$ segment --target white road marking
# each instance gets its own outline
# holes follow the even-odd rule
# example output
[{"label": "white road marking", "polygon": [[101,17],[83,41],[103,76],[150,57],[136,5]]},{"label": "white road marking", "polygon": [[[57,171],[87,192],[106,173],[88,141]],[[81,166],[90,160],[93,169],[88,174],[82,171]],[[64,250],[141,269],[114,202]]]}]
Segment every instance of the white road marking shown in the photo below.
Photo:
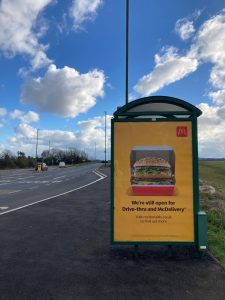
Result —
[{"label": "white road marking", "polygon": [[41,184],[39,183],[44,184],[51,182],[49,181],[44,180],[46,181],[41,180],[43,181],[20,181],[16,183],[22,184],[20,183],[25,184],[23,183],[28,184]]},{"label": "white road marking", "polygon": [[58,194],[54,196],[49,197],[35,202],[29,204],[16,208],[0,213],[0,215],[6,214],[11,212],[19,210],[27,207],[32,206],[39,203],[52,199],[65,195],[70,193],[84,188],[93,184],[106,178],[107,176],[104,174],[99,172],[99,171],[96,170],[91,172],[95,173],[97,176],[101,177],[100,178],[89,183],[80,187],[73,189],[63,193]]},{"label": "white road marking", "polygon": [[61,178],[66,177],[66,175],[62,176],[56,177],[52,180],[55,180]]},{"label": "white road marking", "polygon": [[97,175],[103,176],[105,178],[108,176],[104,174],[97,170],[96,169],[94,173],[96,174],[97,172]]},{"label": "white road marking", "polygon": [[4,210],[9,208],[8,207],[0,207],[0,210]]},{"label": "white road marking", "polygon": [[20,190],[16,190],[8,193],[11,194],[16,193],[22,191]]},{"label": "white road marking", "polygon": [[15,179],[23,180],[29,178],[34,177],[34,175],[30,176],[16,178]]}]

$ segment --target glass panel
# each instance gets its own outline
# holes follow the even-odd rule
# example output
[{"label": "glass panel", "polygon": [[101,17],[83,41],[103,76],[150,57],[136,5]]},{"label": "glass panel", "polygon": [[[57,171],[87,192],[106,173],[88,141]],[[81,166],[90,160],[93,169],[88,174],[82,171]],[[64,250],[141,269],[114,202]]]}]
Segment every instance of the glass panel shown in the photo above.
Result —
[{"label": "glass panel", "polygon": [[138,116],[134,118],[138,118],[141,119],[146,118],[155,119],[158,118],[156,119],[163,118],[167,118],[167,117],[159,115],[151,115],[149,116]]},{"label": "glass panel", "polygon": [[129,112],[137,112],[154,111],[188,111],[188,110],[184,108],[174,104],[166,103],[146,103],[132,108],[126,111]]},{"label": "glass panel", "polygon": [[189,118],[191,116],[189,115],[173,115],[174,117],[179,118]]}]

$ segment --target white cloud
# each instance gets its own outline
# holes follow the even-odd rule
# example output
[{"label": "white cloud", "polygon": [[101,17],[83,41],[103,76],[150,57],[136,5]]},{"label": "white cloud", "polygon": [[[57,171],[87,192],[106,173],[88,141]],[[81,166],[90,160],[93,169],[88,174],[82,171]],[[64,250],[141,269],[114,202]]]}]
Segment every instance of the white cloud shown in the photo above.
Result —
[{"label": "white cloud", "polygon": [[222,89],[224,88],[225,76],[225,68],[223,64],[220,65],[220,61],[218,61],[218,63],[212,68],[210,76],[210,82],[213,86],[217,88]]},{"label": "white cloud", "polygon": [[22,117],[23,113],[23,112],[17,109],[13,110],[15,111],[10,112],[10,115],[11,119],[18,119]]},{"label": "white cloud", "polygon": [[[85,149],[85,152],[89,154],[90,157],[94,158],[96,153],[96,158],[102,159],[104,158],[105,144],[105,116],[96,116],[98,117],[84,121],[78,122],[77,126],[78,126],[79,130],[76,134],[76,143],[80,149]],[[109,156],[111,144],[111,120],[112,116],[108,115],[106,117],[106,141],[107,155],[107,159],[109,159]]]},{"label": "white cloud", "polygon": [[29,80],[24,84],[21,97],[21,102],[25,104],[30,103],[36,106],[42,111],[50,112],[65,117],[74,117],[81,113],[85,112],[95,105],[98,97],[103,97],[104,93],[103,87],[104,88],[105,79],[104,72],[96,69],[84,74],[81,74],[74,69],[66,66],[61,69],[57,69],[55,65],[51,65],[44,76],[45,77],[34,78]]},{"label": "white cloud", "polygon": [[16,129],[16,132],[18,136],[22,138],[31,139],[36,138],[37,134],[37,130],[33,127],[28,124],[24,123],[20,123]]},{"label": "white cloud", "polygon": [[29,111],[28,113],[23,116],[23,120],[25,123],[38,122],[39,120],[39,114],[35,113],[37,112]]},{"label": "white cloud", "polygon": [[193,26],[193,21],[188,20],[187,18],[182,18],[184,19],[180,19],[176,22],[175,29],[176,33],[179,35],[182,40],[186,40],[190,38],[192,36],[195,31],[194,24]]},{"label": "white cloud", "polygon": [[138,93],[132,92],[128,94],[128,102],[133,101],[138,98],[137,94]]},{"label": "white cloud", "polygon": [[87,128],[91,127],[92,128],[105,128],[105,124],[107,128],[111,126],[111,120],[112,116],[108,115],[105,116],[97,116],[92,119],[84,120],[86,121],[79,121],[78,124],[79,127],[84,129]]},{"label": "white cloud", "polygon": [[[209,81],[213,88],[214,89],[218,89],[210,92],[208,96],[212,99],[215,104],[220,105],[225,103],[224,81],[225,79],[225,53],[224,49],[225,41],[225,8],[220,13],[205,21],[195,35],[189,50],[187,50],[185,55],[182,56],[178,54],[178,50],[173,47],[162,48],[163,53],[162,55],[158,54],[155,55],[155,67],[150,73],[140,78],[133,89],[143,96],[149,95],[157,91],[165,86],[183,78],[192,72],[196,71],[199,65],[205,63],[211,63],[212,65]],[[180,20],[188,20],[188,18],[178,20],[177,28],[181,28],[183,23]],[[201,13],[200,11],[195,14],[194,18],[197,18]]]},{"label": "white cloud", "polygon": [[175,31],[179,36],[182,40],[186,40],[190,38],[195,33],[194,22],[195,21],[199,18],[202,13],[203,10],[195,10],[192,14],[184,18],[178,19],[175,25]]},{"label": "white cloud", "polygon": [[[83,121],[78,122],[77,127],[78,125],[79,130],[77,136],[77,140],[80,145],[84,148],[91,149],[93,149],[93,147],[96,143],[96,148],[101,150],[102,151],[104,150],[105,140],[105,116],[97,116],[97,117]],[[107,115],[106,118],[106,129],[107,143],[109,146],[110,140],[110,136],[109,131],[110,133],[111,120],[111,116]]]},{"label": "white cloud", "polygon": [[212,67],[210,74],[209,82],[212,88],[208,95],[212,100],[212,104],[200,103],[199,108],[203,111],[203,115],[199,119],[199,155],[202,157],[225,157],[225,90],[224,86],[225,78],[225,53],[224,49],[225,41],[225,9],[218,14],[203,23],[201,27],[196,31],[190,47],[183,56],[178,55],[178,51],[174,47],[164,48],[163,55],[155,54],[155,67],[151,72],[140,79],[134,88],[138,92],[142,95],[149,95],[157,91],[167,85],[181,79],[185,76],[197,70],[198,66],[204,63],[210,63]]},{"label": "white cloud", "polygon": [[161,56],[158,54],[155,55],[155,67],[153,71],[147,75],[143,76],[138,82],[134,88],[134,90],[143,96],[149,95],[155,92],[163,87],[172,83],[186,76],[197,69],[198,65],[198,60],[190,56],[179,56],[177,49],[173,47],[170,47],[163,49],[164,52]]},{"label": "white cloud", "polygon": [[[75,135],[73,132],[58,130],[45,130],[47,129],[40,130],[39,128],[38,133],[38,137],[40,145],[49,145],[49,141],[50,141],[54,144],[61,147],[67,143],[73,142],[75,139]],[[36,144],[37,134],[37,129],[25,123],[20,123],[16,129],[16,140],[18,140],[18,138],[26,140],[35,141],[35,145]]]},{"label": "white cloud", "polygon": [[4,108],[0,107],[0,119],[1,117],[0,122],[1,120],[0,124],[0,128],[3,128],[5,125],[5,119],[2,117],[5,117],[7,114],[7,110]]},{"label": "white cloud", "polygon": [[67,144],[72,145],[76,139],[76,137],[75,133],[70,131],[54,130],[41,130],[40,133],[40,139],[42,139],[44,143],[44,141],[51,141],[51,143],[63,148],[67,146]]},{"label": "white cloud", "polygon": [[[102,159],[103,159],[104,155],[105,145],[105,116],[96,116],[98,117],[84,121],[78,122],[77,126],[78,130],[75,132],[70,131],[54,130],[50,130],[42,129],[38,131],[38,155],[40,155],[43,151],[48,149],[50,141],[51,148],[60,148],[58,149],[74,148],[74,147],[82,151],[84,150],[90,157],[95,158],[95,149],[96,151],[96,157]],[[10,150],[15,153],[19,150],[24,152],[28,155],[35,156],[37,136],[37,128],[31,126],[31,125],[21,122],[15,129],[15,134],[8,139],[10,146]],[[107,148],[107,159],[109,159],[110,144],[110,137],[111,133],[110,131],[111,121],[112,116],[106,115],[106,126]]]},{"label": "white cloud", "polygon": [[0,106],[0,117],[5,116],[7,114],[7,110],[5,108],[1,108]]},{"label": "white cloud", "polygon": [[16,120],[14,119],[18,119],[23,122],[26,123],[38,122],[39,120],[39,114],[35,113],[37,112],[30,111],[27,113],[25,113],[17,109],[16,109],[10,113],[10,115],[11,119]]},{"label": "white cloud", "polygon": [[220,105],[225,104],[225,89],[220,89],[222,90],[219,90],[215,92],[211,92],[207,95],[209,95],[209,97],[214,101],[212,102],[218,105]]},{"label": "white cloud", "polygon": [[[37,128],[33,127],[26,123],[20,123],[15,129],[15,135],[10,137],[8,141],[10,145],[10,149],[15,153],[19,150],[24,152],[28,155],[35,156],[36,152],[37,132]],[[49,146],[49,140],[51,143],[51,147],[58,148],[64,148],[68,145],[73,145],[76,138],[74,133],[66,131],[58,130],[48,130],[44,129],[38,131],[38,155],[40,156],[43,150],[48,150]]]},{"label": "white cloud", "polygon": [[202,63],[209,62],[213,64],[212,70],[211,70],[209,82],[211,83],[213,88],[218,90],[209,93],[209,97],[212,98],[213,102],[219,105],[225,104],[224,79],[225,81],[225,53],[224,49],[225,41],[225,9],[223,9],[218,15],[214,16],[205,22],[198,31],[193,44],[190,51],[193,55],[197,56]]},{"label": "white cloud", "polygon": [[215,106],[211,106],[205,103],[201,103],[198,107],[202,110],[203,114],[198,119],[198,124],[199,156],[202,157],[209,157],[220,158],[225,157],[225,137],[224,139],[225,133],[225,104],[223,107]]},{"label": "white cloud", "polygon": [[203,24],[197,33],[192,47],[191,51],[195,52],[199,59],[203,60],[205,62],[210,62],[214,64],[223,65],[225,64],[225,55],[224,51],[225,35],[225,8],[218,15],[214,16],[210,19],[203,23]]},{"label": "white cloud", "polygon": [[70,12],[70,14],[73,19],[73,28],[75,31],[79,29],[82,29],[83,23],[87,21],[92,21],[95,19],[97,12],[98,9],[103,2],[103,0],[73,0],[73,3]]},{"label": "white cloud", "polygon": [[39,28],[37,28],[37,18],[44,8],[52,2],[52,0],[35,0],[37,1],[29,0],[2,0],[0,3],[0,50],[8,57],[13,57],[18,54],[25,54],[29,56],[33,70],[47,65],[52,61],[47,57],[46,52],[48,46],[43,44],[39,43],[38,39],[42,36],[46,29],[46,23],[39,24]]},{"label": "white cloud", "polygon": [[1,153],[5,150],[5,146],[2,144],[0,144],[0,153]]}]

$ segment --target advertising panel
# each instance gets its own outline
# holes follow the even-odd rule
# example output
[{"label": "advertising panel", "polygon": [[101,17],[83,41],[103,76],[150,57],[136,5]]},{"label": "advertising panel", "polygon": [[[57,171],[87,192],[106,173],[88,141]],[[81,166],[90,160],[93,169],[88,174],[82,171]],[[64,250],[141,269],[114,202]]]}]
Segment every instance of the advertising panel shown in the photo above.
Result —
[{"label": "advertising panel", "polygon": [[194,219],[193,196],[193,175],[192,132],[192,125],[191,121],[137,122],[114,122],[114,189],[113,238],[114,242],[194,242]]}]

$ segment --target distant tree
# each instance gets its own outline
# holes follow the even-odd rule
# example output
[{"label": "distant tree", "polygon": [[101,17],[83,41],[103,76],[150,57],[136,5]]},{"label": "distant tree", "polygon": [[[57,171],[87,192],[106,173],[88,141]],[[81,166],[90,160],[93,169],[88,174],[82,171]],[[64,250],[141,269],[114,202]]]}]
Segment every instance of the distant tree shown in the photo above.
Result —
[{"label": "distant tree", "polygon": [[34,167],[36,162],[36,159],[30,156],[26,157],[24,152],[20,151],[17,152],[17,156],[14,156],[10,150],[6,149],[0,155],[0,168],[2,169],[17,168],[21,168]]},{"label": "distant tree", "polygon": [[42,155],[43,161],[50,165],[52,164],[56,165],[57,164],[61,161],[63,161],[67,164],[74,164],[81,163],[85,161],[88,161],[88,156],[83,150],[82,152],[75,148],[71,148],[68,150],[67,151],[55,148],[52,148],[50,152],[48,150],[44,150],[41,155]]},{"label": "distant tree", "polygon": [[15,168],[16,166],[15,162],[15,158],[10,150],[6,149],[5,149],[1,155],[0,167],[3,168]]},{"label": "distant tree", "polygon": [[25,154],[26,153],[19,151],[16,153],[18,154],[18,158],[25,158]]},{"label": "distant tree", "polygon": [[48,158],[50,154],[49,151],[50,150],[44,150],[41,154],[42,158],[44,159]]}]

